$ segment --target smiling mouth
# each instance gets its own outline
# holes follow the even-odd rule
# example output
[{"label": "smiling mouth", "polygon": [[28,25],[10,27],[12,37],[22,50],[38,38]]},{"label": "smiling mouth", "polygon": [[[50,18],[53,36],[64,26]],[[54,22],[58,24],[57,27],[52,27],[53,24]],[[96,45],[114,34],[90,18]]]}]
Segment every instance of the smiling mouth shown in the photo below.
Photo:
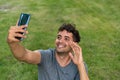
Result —
[{"label": "smiling mouth", "polygon": [[60,44],[56,46],[59,48],[65,48],[67,46],[63,45],[60,45]]}]

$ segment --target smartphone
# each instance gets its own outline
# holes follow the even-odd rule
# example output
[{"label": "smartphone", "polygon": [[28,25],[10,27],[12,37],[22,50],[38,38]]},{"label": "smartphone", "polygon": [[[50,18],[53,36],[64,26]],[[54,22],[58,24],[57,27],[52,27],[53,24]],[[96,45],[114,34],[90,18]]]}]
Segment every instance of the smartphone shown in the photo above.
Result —
[{"label": "smartphone", "polygon": [[[20,18],[19,16],[18,27],[19,27],[23,25],[28,25],[28,24],[30,20],[30,14],[25,13],[21,13]],[[23,40],[23,38],[19,37],[15,37],[19,40]],[[19,33],[24,35],[24,33],[19,32]],[[26,30],[26,28],[23,29]]]}]

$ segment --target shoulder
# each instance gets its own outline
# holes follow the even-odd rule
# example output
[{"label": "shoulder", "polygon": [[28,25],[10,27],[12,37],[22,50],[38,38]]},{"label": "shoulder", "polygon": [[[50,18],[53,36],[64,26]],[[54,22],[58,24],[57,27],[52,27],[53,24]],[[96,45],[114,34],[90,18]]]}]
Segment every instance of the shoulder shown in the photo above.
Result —
[{"label": "shoulder", "polygon": [[41,49],[38,51],[42,54],[50,54],[54,53],[55,49],[51,48],[50,49],[44,50]]},{"label": "shoulder", "polygon": [[55,53],[55,49],[49,48],[51,49],[43,50],[39,50],[40,55],[41,53],[41,58],[44,59],[46,59],[53,58]]},{"label": "shoulder", "polygon": [[46,50],[39,50],[39,51],[41,55],[41,64],[45,65],[49,63],[53,60],[54,56],[54,53],[55,49],[48,49]]}]

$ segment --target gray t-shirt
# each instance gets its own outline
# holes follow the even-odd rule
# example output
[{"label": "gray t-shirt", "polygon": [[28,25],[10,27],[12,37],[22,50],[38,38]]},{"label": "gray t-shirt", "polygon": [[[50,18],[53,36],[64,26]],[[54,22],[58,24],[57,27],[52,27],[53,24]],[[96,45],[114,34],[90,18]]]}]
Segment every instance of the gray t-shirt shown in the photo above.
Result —
[{"label": "gray t-shirt", "polygon": [[60,66],[57,61],[55,57],[55,49],[50,49],[46,50],[40,50],[41,56],[41,62],[42,63],[38,64],[38,80],[80,80],[79,77],[79,73],[76,65],[71,61],[67,66],[63,67]]}]

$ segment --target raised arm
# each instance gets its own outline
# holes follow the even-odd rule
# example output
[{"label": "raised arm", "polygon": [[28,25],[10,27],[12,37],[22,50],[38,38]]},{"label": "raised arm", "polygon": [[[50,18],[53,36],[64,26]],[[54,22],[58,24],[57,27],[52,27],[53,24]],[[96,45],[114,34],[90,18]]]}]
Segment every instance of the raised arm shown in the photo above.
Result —
[{"label": "raised arm", "polygon": [[19,26],[13,26],[11,27],[10,28],[8,33],[7,42],[15,58],[21,61],[28,62],[26,63],[36,64],[40,63],[41,59],[41,55],[39,51],[33,51],[26,49],[21,45],[19,40],[14,37],[19,37],[26,38],[26,36],[21,34],[19,34],[19,32],[23,32],[26,33],[26,31],[22,29],[26,27],[26,26],[17,27]]},{"label": "raised arm", "polygon": [[89,80],[89,78],[86,70],[85,67],[82,54],[82,50],[80,46],[79,47],[78,43],[72,42],[72,41],[69,43],[73,51],[73,53],[69,53],[70,56],[73,61],[77,66],[80,74],[80,80]]}]

